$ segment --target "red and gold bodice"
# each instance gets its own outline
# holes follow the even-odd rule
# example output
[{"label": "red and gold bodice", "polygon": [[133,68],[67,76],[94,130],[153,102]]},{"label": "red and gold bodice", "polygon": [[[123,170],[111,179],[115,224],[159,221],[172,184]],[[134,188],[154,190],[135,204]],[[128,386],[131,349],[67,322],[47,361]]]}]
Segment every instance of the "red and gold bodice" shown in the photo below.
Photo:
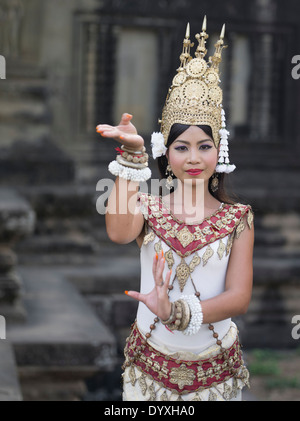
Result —
[{"label": "red and gold bodice", "polygon": [[[253,215],[251,206],[238,203],[232,205],[223,203],[218,210],[198,223],[187,223],[177,218],[165,204],[161,197],[140,193],[139,198],[141,209],[145,219],[146,231],[141,249],[141,293],[147,293],[152,290],[154,283],[152,272],[152,263],[154,254],[163,250],[166,261],[165,275],[168,269],[172,269],[170,300],[175,301],[183,294],[194,294],[194,286],[200,291],[202,300],[211,298],[223,292],[225,287],[227,268],[232,247],[234,240],[238,238],[247,225],[252,227]],[[182,348],[182,332],[169,333],[161,323],[152,334],[153,338],[158,344],[166,343],[174,350]],[[184,337],[184,342],[186,350],[197,351],[212,344],[212,336],[205,324],[193,338]],[[146,331],[153,320],[153,314],[140,302],[137,317],[137,322],[141,331]],[[221,336],[227,332],[230,324],[230,319],[216,323],[216,329]]]}]

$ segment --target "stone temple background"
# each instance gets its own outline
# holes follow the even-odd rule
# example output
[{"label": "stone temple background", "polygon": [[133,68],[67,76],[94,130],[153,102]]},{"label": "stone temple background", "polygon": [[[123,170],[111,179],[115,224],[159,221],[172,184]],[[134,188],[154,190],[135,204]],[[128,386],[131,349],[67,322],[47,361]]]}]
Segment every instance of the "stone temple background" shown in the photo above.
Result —
[{"label": "stone temple background", "polygon": [[[125,0],[0,0],[0,54],[6,58],[6,79],[0,79],[0,313],[6,319],[6,339],[0,339],[0,400],[120,400],[122,352],[129,327],[134,320],[137,304],[123,294],[124,289],[137,289],[139,284],[139,249],[135,243],[124,246],[111,243],[106,235],[104,217],[96,211],[96,201],[103,191],[96,190],[98,180],[111,177],[106,167],[114,157],[116,144],[96,137],[95,126],[100,123],[115,124],[123,112],[134,114],[134,122],[149,148],[150,134],[158,128],[157,122],[171,80],[178,65],[186,23],[191,22],[191,35],[200,31],[204,14],[208,17],[209,49],[225,21],[227,27],[222,83],[231,139],[230,159],[238,166],[230,181],[241,202],[252,204],[255,214],[256,237],[254,259],[254,286],[253,297],[248,313],[238,320],[244,347],[294,348],[299,344],[291,336],[293,315],[300,314],[300,160],[300,80],[292,78],[292,58],[300,53],[299,1],[255,0],[251,2],[210,0]],[[151,161],[152,174],[157,175],[155,164]]]}]

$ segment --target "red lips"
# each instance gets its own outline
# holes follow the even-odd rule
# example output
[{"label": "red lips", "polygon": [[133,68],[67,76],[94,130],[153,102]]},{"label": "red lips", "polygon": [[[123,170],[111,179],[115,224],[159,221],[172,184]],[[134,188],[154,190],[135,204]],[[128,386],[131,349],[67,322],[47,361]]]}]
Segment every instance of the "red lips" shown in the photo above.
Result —
[{"label": "red lips", "polygon": [[200,169],[191,169],[187,171],[186,172],[190,175],[195,175],[193,176],[198,175],[199,175],[204,171]]}]

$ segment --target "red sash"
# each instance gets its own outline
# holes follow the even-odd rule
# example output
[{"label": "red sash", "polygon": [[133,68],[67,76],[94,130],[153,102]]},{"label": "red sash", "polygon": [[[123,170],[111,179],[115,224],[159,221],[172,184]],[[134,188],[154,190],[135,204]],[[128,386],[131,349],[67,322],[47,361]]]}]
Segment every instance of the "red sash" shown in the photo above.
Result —
[{"label": "red sash", "polygon": [[[197,361],[193,361],[177,360],[159,352],[147,344],[144,346],[144,340],[135,323],[132,327],[131,334],[127,340],[124,353],[126,357],[126,361],[134,365],[145,374],[151,377],[155,381],[161,384],[167,389],[181,393],[195,392],[221,383],[237,375],[240,367],[243,365],[242,355],[238,338],[230,348],[226,349],[225,353],[221,353],[214,357]],[[139,353],[140,347],[145,348]]]}]

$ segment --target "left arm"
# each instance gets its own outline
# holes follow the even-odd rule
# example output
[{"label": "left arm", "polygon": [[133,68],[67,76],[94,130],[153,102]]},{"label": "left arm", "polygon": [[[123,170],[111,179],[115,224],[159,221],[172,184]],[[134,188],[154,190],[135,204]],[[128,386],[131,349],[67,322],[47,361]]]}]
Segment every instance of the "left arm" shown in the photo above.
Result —
[{"label": "left arm", "polygon": [[254,225],[249,229],[246,220],[246,216],[244,216],[245,228],[240,235],[238,239],[236,237],[233,242],[226,275],[225,288],[224,292],[213,298],[201,301],[203,316],[203,323],[213,323],[242,314],[245,314],[248,308],[252,294],[253,274],[253,257],[254,235]]}]

